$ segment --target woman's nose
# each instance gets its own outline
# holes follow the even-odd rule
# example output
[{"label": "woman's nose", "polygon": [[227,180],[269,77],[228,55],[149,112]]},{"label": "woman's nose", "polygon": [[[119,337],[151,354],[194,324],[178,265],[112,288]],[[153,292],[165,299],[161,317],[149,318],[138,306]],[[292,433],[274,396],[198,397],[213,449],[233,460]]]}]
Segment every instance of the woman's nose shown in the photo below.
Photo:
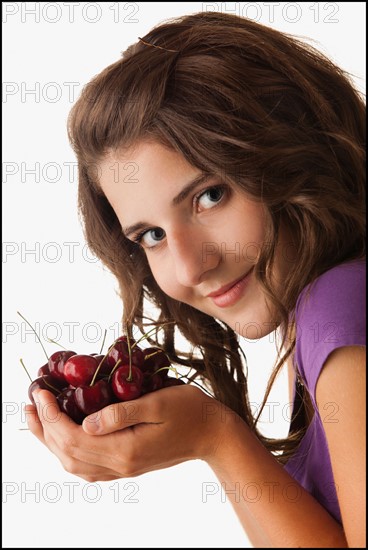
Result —
[{"label": "woman's nose", "polygon": [[221,256],[219,248],[215,242],[212,242],[203,235],[199,235],[197,231],[192,232],[187,229],[182,229],[171,233],[167,238],[168,245],[175,270],[177,281],[184,286],[191,287],[200,284],[204,279],[207,272],[217,267],[221,260]]}]

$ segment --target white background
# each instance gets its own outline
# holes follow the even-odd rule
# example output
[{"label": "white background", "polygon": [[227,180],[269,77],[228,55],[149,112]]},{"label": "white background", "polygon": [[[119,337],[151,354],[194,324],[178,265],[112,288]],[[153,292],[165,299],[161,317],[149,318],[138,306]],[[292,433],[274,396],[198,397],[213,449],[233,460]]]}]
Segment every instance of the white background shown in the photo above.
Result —
[{"label": "white background", "polygon": [[[21,410],[27,400],[28,380],[18,361],[22,356],[33,378],[45,360],[42,349],[15,311],[20,310],[44,337],[52,338],[80,353],[98,352],[104,328],[108,330],[107,343],[118,337],[122,306],[116,292],[116,280],[87,252],[77,214],[75,160],[67,140],[66,119],[72,104],[91,77],[119,58],[121,51],[149,31],[152,26],[169,17],[203,11],[206,5],[198,2],[162,3],[30,3],[3,3],[4,56],[3,89],[4,136],[3,157],[3,405],[3,547],[250,547],[234,513],[211,470],[199,460],[135,478],[91,485],[65,472],[57,459],[28,431]],[[279,30],[315,41],[316,46],[353,75],[359,89],[364,91],[365,7],[364,2],[312,3],[227,3],[211,3],[213,9],[242,14]],[[259,341],[243,341],[249,364],[249,381],[252,403],[259,404],[275,355],[274,334]],[[270,398],[274,405],[265,410],[263,428],[268,435],[286,434],[288,417],[286,376],[282,373]],[[47,349],[50,354],[58,348],[49,342]]]}]

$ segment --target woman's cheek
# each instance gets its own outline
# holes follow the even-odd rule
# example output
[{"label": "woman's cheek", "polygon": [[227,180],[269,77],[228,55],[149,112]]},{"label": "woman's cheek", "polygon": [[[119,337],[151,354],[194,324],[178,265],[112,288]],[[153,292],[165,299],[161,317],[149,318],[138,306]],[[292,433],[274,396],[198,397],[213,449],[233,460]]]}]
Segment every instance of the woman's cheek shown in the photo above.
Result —
[{"label": "woman's cheek", "polygon": [[181,301],[185,301],[185,294],[187,289],[181,285],[180,285],[175,276],[175,272],[162,262],[153,258],[148,257],[148,261],[151,271],[156,282],[160,288],[165,294],[174,299]]},{"label": "woman's cheek", "polygon": [[156,282],[164,293],[175,300],[186,303],[190,303],[190,291],[188,288],[184,287],[175,281],[173,277],[166,277],[162,276],[160,277],[156,278]]}]

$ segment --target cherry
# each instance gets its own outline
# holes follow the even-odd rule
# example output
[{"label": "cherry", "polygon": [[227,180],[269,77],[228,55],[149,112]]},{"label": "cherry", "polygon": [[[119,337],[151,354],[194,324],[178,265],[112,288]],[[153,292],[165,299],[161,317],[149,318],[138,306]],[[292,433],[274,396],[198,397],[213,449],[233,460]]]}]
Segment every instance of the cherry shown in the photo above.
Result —
[{"label": "cherry", "polygon": [[168,368],[165,367],[171,367],[171,363],[164,351],[159,348],[151,347],[143,350],[144,357],[144,361],[142,367],[141,367],[143,372],[154,372],[162,368],[158,374],[165,378],[168,372]]},{"label": "cherry", "polygon": [[64,366],[67,360],[74,355],[76,355],[76,352],[67,350],[63,351],[59,351],[55,352],[49,357],[48,364],[51,375],[56,379],[66,382],[64,374]]},{"label": "cherry", "polygon": [[57,400],[60,408],[62,412],[66,413],[72,420],[78,424],[82,424],[85,415],[80,409],[77,405],[75,398],[75,388],[68,387],[61,392],[57,395]]},{"label": "cherry", "polygon": [[91,381],[99,364],[99,362],[96,356],[77,354],[75,354],[65,362],[63,373],[67,382],[75,387],[84,385],[88,385]]},{"label": "cherry", "polygon": [[[128,341],[127,337],[123,336],[118,339],[110,350],[107,356],[106,362],[110,367],[114,367],[119,359],[125,364],[130,362],[129,355],[129,349],[127,341]],[[132,339],[130,339],[131,353],[131,363],[139,367],[143,364],[144,359],[144,355],[142,350],[136,345],[132,346],[136,342]]]},{"label": "cherry", "polygon": [[102,364],[99,368],[97,376],[98,379],[109,376],[113,367],[112,367],[108,364],[107,359],[108,358],[103,355],[99,354],[92,354],[96,359],[98,361],[98,365],[100,365],[101,361],[103,360]]},{"label": "cherry", "polygon": [[143,374],[142,393],[143,394],[152,392],[162,388],[164,380],[162,376],[159,375],[162,373],[155,373],[151,374],[147,372]]},{"label": "cherry", "polygon": [[133,365],[126,364],[117,368],[112,377],[111,384],[112,389],[116,397],[121,401],[126,401],[138,398],[142,393],[143,373],[139,368]]},{"label": "cherry", "polygon": [[37,389],[45,389],[51,392],[56,396],[65,388],[65,384],[60,380],[55,379],[52,375],[45,375],[40,377],[39,377],[32,381],[28,389],[28,394],[29,398],[34,405],[35,403],[32,393]]},{"label": "cherry", "polygon": [[[128,341],[128,337],[125,335],[123,335],[119,337],[114,341],[117,342],[123,342],[127,343]],[[136,341],[135,339],[131,337],[129,340],[130,347],[133,347],[131,346],[136,345]]]},{"label": "cherry", "polygon": [[75,401],[80,410],[86,415],[88,415],[98,411],[113,402],[113,397],[111,387],[106,380],[101,379],[92,386],[80,386],[75,389],[74,396]]},{"label": "cherry", "polygon": [[37,373],[39,377],[45,375],[49,375],[50,373],[49,366],[47,362],[46,364],[39,368]]}]

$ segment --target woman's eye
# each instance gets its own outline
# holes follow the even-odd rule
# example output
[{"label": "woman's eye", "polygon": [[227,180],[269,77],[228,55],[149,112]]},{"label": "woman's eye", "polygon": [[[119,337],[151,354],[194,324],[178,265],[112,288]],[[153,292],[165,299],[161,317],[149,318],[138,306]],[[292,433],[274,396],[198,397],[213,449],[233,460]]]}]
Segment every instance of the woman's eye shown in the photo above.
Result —
[{"label": "woman's eye", "polygon": [[213,207],[221,201],[225,193],[225,189],[223,185],[209,188],[196,197],[196,203],[204,209],[209,209]]},{"label": "woman's eye", "polygon": [[[212,208],[221,202],[226,192],[226,189],[224,185],[219,185],[215,186],[212,186],[196,195],[193,200],[193,203],[196,208],[200,207],[200,210],[207,210]],[[151,249],[156,247],[166,236],[165,231],[159,227],[154,227],[156,228],[147,229],[143,231],[135,237],[132,240],[146,249]]]},{"label": "woman's eye", "polygon": [[163,229],[159,228],[154,228],[145,231],[138,235],[134,240],[136,242],[141,244],[147,248],[151,248],[155,246],[165,237],[165,233]]}]

